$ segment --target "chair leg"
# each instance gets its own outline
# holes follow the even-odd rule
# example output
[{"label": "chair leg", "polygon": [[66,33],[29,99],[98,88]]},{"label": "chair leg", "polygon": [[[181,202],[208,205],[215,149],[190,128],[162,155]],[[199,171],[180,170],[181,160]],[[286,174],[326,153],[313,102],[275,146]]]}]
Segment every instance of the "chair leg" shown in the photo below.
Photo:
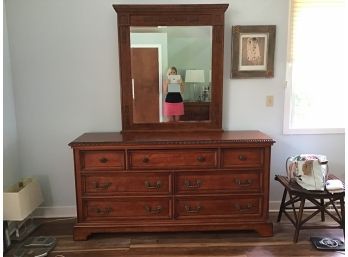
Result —
[{"label": "chair leg", "polygon": [[285,208],[285,201],[287,193],[287,191],[285,188],[284,190],[281,203],[280,208],[278,215],[277,222],[280,222],[282,215],[283,212]]},{"label": "chair leg", "polygon": [[324,199],[320,199],[320,203],[322,208],[321,213],[321,221],[324,222],[325,220],[325,216],[324,207],[325,209],[324,204]]},{"label": "chair leg", "polygon": [[344,196],[341,196],[340,199],[341,215],[341,225],[343,229],[343,234],[345,237],[345,209]]},{"label": "chair leg", "polygon": [[297,243],[300,229],[301,229],[301,226],[302,218],[304,207],[305,202],[305,198],[301,198],[300,208],[299,209],[298,218],[297,220],[295,234],[293,240],[296,244]]}]

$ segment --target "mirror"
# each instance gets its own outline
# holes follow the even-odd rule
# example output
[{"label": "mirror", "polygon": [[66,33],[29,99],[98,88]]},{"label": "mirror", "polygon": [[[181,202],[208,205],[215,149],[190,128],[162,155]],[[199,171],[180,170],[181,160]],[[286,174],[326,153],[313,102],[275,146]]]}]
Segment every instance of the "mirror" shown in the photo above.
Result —
[{"label": "mirror", "polygon": [[122,132],[171,131],[222,131],[222,94],[223,72],[224,13],[229,4],[194,4],[192,5],[113,5],[117,13],[120,71],[122,110]]},{"label": "mirror", "polygon": [[[212,26],[159,26],[155,27],[130,27],[131,62],[133,109],[133,123],[152,123],[178,121],[198,121],[209,120],[209,114],[211,83],[212,30]],[[171,67],[175,67],[177,75],[180,75],[181,81],[180,85],[182,90],[178,87],[179,83],[168,84],[168,70],[170,71]],[[173,117],[170,107],[172,103],[178,97],[179,105],[183,105],[183,112],[179,112]],[[174,91],[176,87],[178,92]]]}]

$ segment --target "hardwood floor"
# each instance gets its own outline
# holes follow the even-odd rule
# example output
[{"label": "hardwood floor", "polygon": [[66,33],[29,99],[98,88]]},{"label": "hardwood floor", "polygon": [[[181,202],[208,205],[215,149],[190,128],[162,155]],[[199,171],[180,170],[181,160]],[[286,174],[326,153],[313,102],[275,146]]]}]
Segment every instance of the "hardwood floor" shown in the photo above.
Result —
[{"label": "hardwood floor", "polygon": [[[217,257],[269,257],[278,256],[282,257],[289,256],[305,257],[314,256],[328,256],[333,257],[340,256],[344,256],[345,252],[332,252],[319,251],[314,248],[309,240],[310,236],[321,236],[334,237],[344,239],[342,230],[338,229],[323,229],[301,230],[298,243],[294,244],[292,240],[294,231],[294,226],[284,217],[280,223],[276,223],[276,213],[271,213],[270,218],[274,223],[274,237],[260,237],[256,232],[248,231],[204,232],[157,233],[138,233],[98,234],[92,235],[88,241],[73,241],[72,236],[72,230],[75,219],[62,220],[42,219],[42,225],[31,235],[48,235],[57,237],[57,244],[55,248],[48,256],[53,257],[90,257],[94,256],[103,257],[134,257],[138,256],[147,257],[184,257],[188,256]],[[8,257],[12,256],[16,245],[13,245],[11,249],[3,256]]]}]

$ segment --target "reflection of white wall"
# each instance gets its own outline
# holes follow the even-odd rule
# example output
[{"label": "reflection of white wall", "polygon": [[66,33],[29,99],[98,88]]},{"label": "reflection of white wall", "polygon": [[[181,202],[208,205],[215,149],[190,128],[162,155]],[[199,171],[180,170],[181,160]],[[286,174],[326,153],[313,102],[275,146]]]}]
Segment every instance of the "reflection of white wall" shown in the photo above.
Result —
[{"label": "reflection of white wall", "polygon": [[[187,28],[183,27],[173,27],[175,28],[168,27],[168,57],[169,65],[174,66],[178,69],[178,73],[185,77],[185,70],[191,69],[198,70],[204,70],[205,78],[205,82],[197,86],[204,86],[208,85],[209,77],[209,70],[211,70],[212,41],[212,31],[210,27],[205,26],[191,27]],[[187,84],[184,94],[184,100],[193,98],[193,91],[190,90],[192,85]]]},{"label": "reflection of white wall", "polygon": [[143,33],[138,33],[132,32],[131,35],[131,44],[137,44],[139,45],[144,44],[142,45],[151,44],[156,44],[161,45],[162,66],[162,70],[163,74],[162,76],[164,79],[167,70],[168,64],[168,60],[167,39],[167,34],[165,33],[147,33],[149,32]]}]

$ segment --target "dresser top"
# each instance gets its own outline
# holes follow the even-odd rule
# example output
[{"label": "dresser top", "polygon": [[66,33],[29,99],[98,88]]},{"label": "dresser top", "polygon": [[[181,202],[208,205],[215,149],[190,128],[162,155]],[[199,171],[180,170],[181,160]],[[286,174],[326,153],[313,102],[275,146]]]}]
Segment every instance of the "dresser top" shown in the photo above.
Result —
[{"label": "dresser top", "polygon": [[77,146],[96,145],[108,144],[108,145],[131,144],[196,144],[223,143],[260,143],[273,144],[275,141],[267,135],[259,131],[226,131],[222,132],[179,132],[181,133],[173,132],[163,132],[151,133],[151,132],[123,134],[118,132],[101,132],[85,133],[70,143],[69,146],[73,147]]}]

